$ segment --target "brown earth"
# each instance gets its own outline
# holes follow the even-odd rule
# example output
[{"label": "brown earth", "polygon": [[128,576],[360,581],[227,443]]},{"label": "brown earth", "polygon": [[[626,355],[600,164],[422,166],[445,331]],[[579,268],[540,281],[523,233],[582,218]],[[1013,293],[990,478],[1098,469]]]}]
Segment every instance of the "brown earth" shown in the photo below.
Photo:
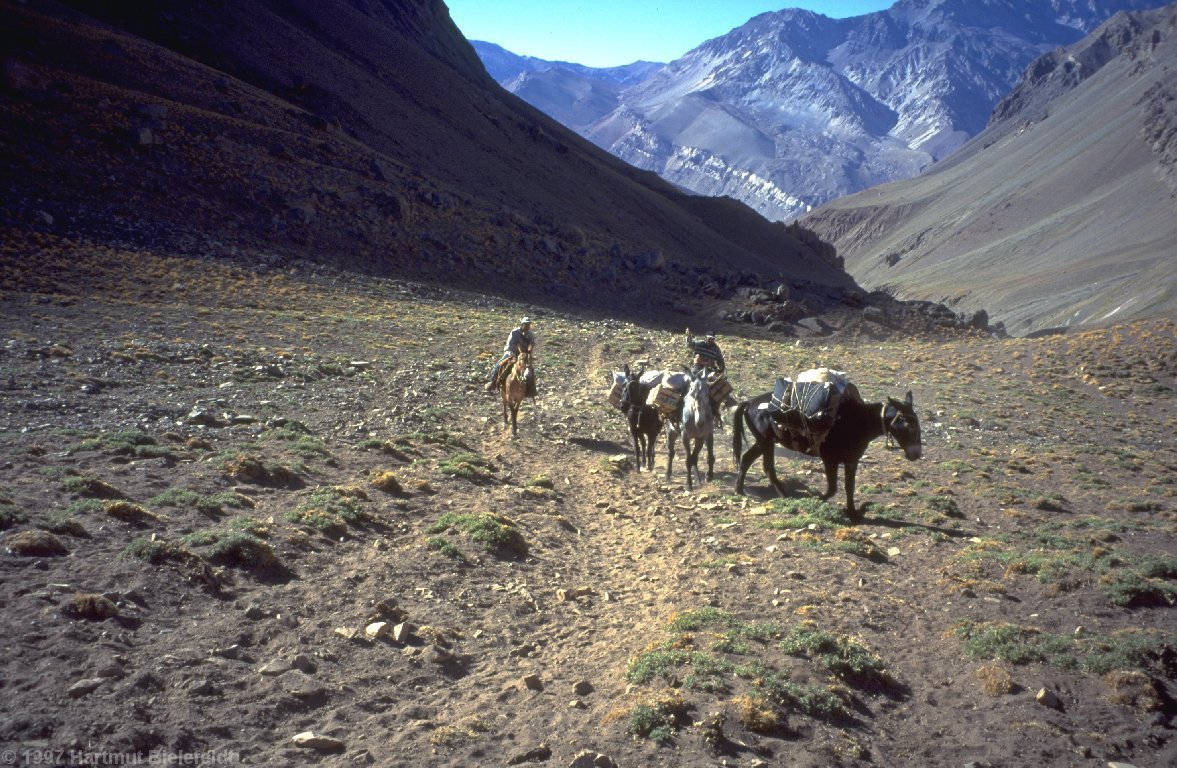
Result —
[{"label": "brown earth", "polygon": [[[734,497],[729,428],[717,436],[716,479],[687,494],[679,460],[673,475],[637,473],[626,461],[628,433],[604,397],[609,371],[642,358],[657,366],[682,362],[681,338],[663,331],[321,269],[254,270],[79,247],[53,270],[35,261],[4,274],[0,343],[0,600],[6,625],[0,687],[0,744],[5,764],[74,764],[152,755],[204,764],[551,765],[651,765],[1105,766],[1111,759],[1147,768],[1174,764],[1175,657],[1177,336],[1171,320],[1033,340],[722,339],[739,395],[763,392],[775,377],[821,363],[849,371],[868,400],[912,390],[923,424],[925,459],[913,464],[876,441],[859,474],[860,525],[815,497],[823,482],[814,463],[777,459],[794,495],[778,502],[758,466],[749,474],[749,498]],[[517,315],[531,312],[540,337],[540,398],[525,403],[517,438],[504,433],[498,402],[480,388],[488,364]],[[381,620],[408,633],[368,640],[364,628]],[[308,730],[338,742],[299,748],[293,737]]]}]

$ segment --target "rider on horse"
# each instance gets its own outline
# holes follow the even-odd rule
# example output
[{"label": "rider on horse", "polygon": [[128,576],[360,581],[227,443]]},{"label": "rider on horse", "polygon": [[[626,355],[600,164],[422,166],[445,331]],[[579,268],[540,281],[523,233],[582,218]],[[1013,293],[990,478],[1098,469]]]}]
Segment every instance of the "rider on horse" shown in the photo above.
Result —
[{"label": "rider on horse", "polygon": [[686,344],[693,354],[693,365],[696,369],[703,368],[720,374],[724,373],[726,368],[723,354],[716,342],[716,338],[713,332],[700,339],[692,339],[689,327],[686,331]]},{"label": "rider on horse", "polygon": [[[518,326],[509,333],[502,356],[497,360],[492,369],[486,387],[486,392],[492,392],[496,389],[500,375],[505,368],[504,363],[515,358],[523,351],[532,351],[534,344],[534,338],[530,332],[531,322],[529,317],[523,317]],[[533,396],[534,382],[528,384],[529,395]]]},{"label": "rider on horse", "polygon": [[703,372],[711,382],[723,381],[722,385],[713,390],[717,399],[712,404],[717,421],[722,425],[722,411],[719,404],[730,407],[736,402],[730,393],[731,387],[725,381],[726,366],[723,354],[717,343],[715,333],[711,332],[702,338],[692,338],[689,327],[685,333],[686,343],[692,354],[691,370],[697,373]]}]

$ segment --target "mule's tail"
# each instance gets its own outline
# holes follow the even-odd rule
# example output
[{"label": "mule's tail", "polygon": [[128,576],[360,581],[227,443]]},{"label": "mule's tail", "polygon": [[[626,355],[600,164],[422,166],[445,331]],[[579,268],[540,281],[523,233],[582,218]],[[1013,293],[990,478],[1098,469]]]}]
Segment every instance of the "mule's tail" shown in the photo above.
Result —
[{"label": "mule's tail", "polygon": [[739,467],[742,456],[742,452],[744,419],[749,403],[746,400],[737,406],[733,412],[732,419],[734,462],[736,466]]}]

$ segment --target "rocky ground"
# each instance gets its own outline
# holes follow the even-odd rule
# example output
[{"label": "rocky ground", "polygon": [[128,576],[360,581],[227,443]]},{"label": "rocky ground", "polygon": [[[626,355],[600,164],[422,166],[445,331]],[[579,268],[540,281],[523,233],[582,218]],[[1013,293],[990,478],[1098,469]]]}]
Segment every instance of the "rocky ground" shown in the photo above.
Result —
[{"label": "rocky ground", "polygon": [[[680,462],[667,480],[663,448],[653,475],[632,467],[622,418],[604,401],[609,372],[625,363],[679,364],[681,337],[663,331],[402,283],[286,268],[266,271],[80,247],[7,265],[0,284],[0,592],[6,631],[0,673],[0,744],[4,764],[90,764],[152,754],[220,764],[816,766],[1162,766],[1176,764],[1177,552],[1177,328],[1167,319],[1035,341],[974,336],[755,338],[720,334],[738,395],[764,392],[775,377],[821,364],[849,371],[868,401],[912,390],[923,425],[924,460],[911,464],[877,440],[859,473],[860,525],[814,495],[823,483],[816,464],[777,458],[793,495],[777,500],[758,466],[749,474],[749,497],[732,496],[731,424],[717,436],[716,479],[687,494]],[[507,330],[525,312],[539,331],[539,399],[525,403],[516,438],[503,431],[499,405],[480,383]]]}]

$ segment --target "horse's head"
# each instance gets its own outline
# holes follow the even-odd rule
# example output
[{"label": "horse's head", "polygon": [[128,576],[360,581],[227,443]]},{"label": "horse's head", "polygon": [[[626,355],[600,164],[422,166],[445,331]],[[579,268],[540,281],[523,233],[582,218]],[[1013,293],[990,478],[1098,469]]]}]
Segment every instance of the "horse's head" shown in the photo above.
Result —
[{"label": "horse's head", "polygon": [[530,347],[521,347],[515,361],[515,369],[520,378],[524,378],[532,367],[531,355],[531,351]]},{"label": "horse's head", "polygon": [[712,420],[714,415],[710,399],[710,384],[707,379],[707,371],[703,369],[696,369],[690,374],[687,392],[684,398],[684,421],[692,421],[701,426]]},{"label": "horse's head", "polygon": [[886,433],[893,438],[903,449],[905,456],[908,460],[919,460],[922,455],[921,433],[919,421],[914,408],[912,394],[909,390],[904,401],[889,397],[883,411],[883,422]]},{"label": "horse's head", "polygon": [[628,410],[630,406],[641,405],[645,402],[641,391],[641,377],[644,373],[644,369],[632,372],[626,364],[624,368],[625,380],[623,385],[622,404],[624,409]]}]

